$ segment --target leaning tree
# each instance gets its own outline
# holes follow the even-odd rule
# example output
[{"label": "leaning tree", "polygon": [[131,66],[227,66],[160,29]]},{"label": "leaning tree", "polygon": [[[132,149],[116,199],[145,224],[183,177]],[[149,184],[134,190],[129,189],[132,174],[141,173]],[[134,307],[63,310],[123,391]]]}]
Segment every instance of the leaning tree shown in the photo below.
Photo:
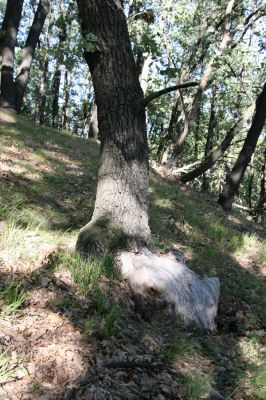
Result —
[{"label": "leaning tree", "polygon": [[93,82],[97,106],[100,141],[100,165],[98,175],[98,182],[94,212],[91,221],[81,229],[76,246],[77,250],[82,253],[113,251],[123,277],[128,279],[132,292],[139,301],[158,301],[172,307],[175,312],[183,317],[185,323],[193,323],[205,329],[214,329],[214,319],[216,314],[219,291],[219,282],[217,278],[201,278],[188,269],[182,256],[173,252],[161,257],[153,246],[148,220],[148,190],[149,182],[148,149],[146,129],[145,107],[151,101],[160,95],[179,88],[179,85],[158,91],[144,98],[138,77],[138,73],[132,51],[121,0],[77,0],[82,32],[85,44],[85,58],[89,66]]},{"label": "leaning tree", "polygon": [[224,210],[228,211],[232,210],[233,200],[239,189],[240,184],[243,176],[254,152],[260,135],[262,131],[265,124],[266,116],[266,83],[265,83],[262,91],[259,95],[256,102],[256,107],[254,117],[250,128],[247,134],[245,141],[237,159],[233,168],[229,175],[227,176],[225,184],[219,196],[218,202]]}]

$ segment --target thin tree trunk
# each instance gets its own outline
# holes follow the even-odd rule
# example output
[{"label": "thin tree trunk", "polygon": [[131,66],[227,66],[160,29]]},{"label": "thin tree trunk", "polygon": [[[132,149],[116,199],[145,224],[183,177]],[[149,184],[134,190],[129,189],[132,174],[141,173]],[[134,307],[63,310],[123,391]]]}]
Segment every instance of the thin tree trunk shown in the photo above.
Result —
[{"label": "thin tree trunk", "polygon": [[91,116],[89,128],[89,137],[95,139],[97,139],[99,135],[98,121],[97,116],[97,106],[95,102],[94,103]]},{"label": "thin tree trunk", "polygon": [[69,81],[68,72],[66,68],[65,72],[64,81],[64,103],[62,109],[62,117],[61,126],[62,130],[67,130],[68,118],[68,112],[69,94]]},{"label": "thin tree trunk", "polygon": [[23,4],[23,0],[7,0],[6,17],[6,32],[5,37],[3,42],[2,53],[1,85],[0,106],[10,108],[15,110],[15,89],[13,77],[14,69],[14,63],[15,49],[17,37],[18,30],[21,19]]},{"label": "thin tree trunk", "polygon": [[9,9],[10,8],[6,7],[4,16],[0,32],[0,68],[0,94],[1,92],[1,79],[2,61],[2,56],[3,46],[6,34],[7,24],[8,19]]},{"label": "thin tree trunk", "polygon": [[148,82],[149,68],[152,62],[152,57],[148,55],[149,56],[144,56],[141,52],[141,55],[139,55],[139,59],[137,64],[139,79],[141,88],[145,97],[147,90],[148,86]]},{"label": "thin tree trunk", "polygon": [[264,125],[266,117],[266,82],[263,89],[261,93],[258,97],[256,103],[256,108],[254,118],[241,151],[235,164],[231,172],[227,178],[226,182],[221,193],[219,197],[218,202],[224,209],[229,211],[232,209],[232,205],[235,194],[238,192],[239,186],[244,173],[248,165],[256,147],[257,142]]},{"label": "thin tree trunk", "polygon": [[81,136],[84,138],[88,138],[89,136],[89,134],[87,128],[88,123],[89,119],[89,116],[91,112],[91,108],[92,104],[89,102],[88,97],[87,95],[83,102],[83,112],[82,127]]},{"label": "thin tree trunk", "polygon": [[33,22],[28,35],[24,49],[23,49],[21,62],[18,68],[18,71],[15,83],[16,107],[16,111],[19,113],[21,110],[23,99],[28,81],[29,77],[29,74],[33,59],[36,47],[45,22],[47,16],[49,11],[50,4],[50,0],[40,0],[34,18]]},{"label": "thin tree trunk", "polygon": [[253,103],[243,114],[239,119],[228,132],[227,134],[219,146],[214,150],[205,158],[202,161],[199,166],[193,170],[181,176],[181,181],[184,183],[188,182],[196,178],[201,175],[213,166],[222,156],[230,145],[232,141],[244,124],[251,116],[254,111],[255,103]]},{"label": "thin tree trunk", "polygon": [[230,0],[228,3],[225,14],[225,24],[223,36],[222,40],[220,44],[219,49],[211,59],[208,64],[205,70],[200,79],[198,89],[194,97],[188,120],[188,125],[184,127],[183,131],[178,135],[176,144],[174,147],[173,152],[167,164],[167,168],[171,168],[175,166],[177,159],[181,152],[186,138],[188,134],[197,120],[201,102],[202,95],[208,86],[213,69],[214,62],[218,59],[228,46],[230,42],[230,19],[234,6],[235,0]]},{"label": "thin tree trunk", "polygon": [[248,207],[251,208],[252,208],[252,194],[253,190],[254,174],[254,153],[253,153],[249,167],[249,172],[248,189]]},{"label": "thin tree trunk", "polygon": [[[58,128],[59,124],[59,108],[60,86],[61,80],[62,64],[61,55],[59,54],[56,64],[56,66],[53,81],[53,87],[52,116],[52,125],[54,128]],[[59,47],[61,47],[65,41],[67,37],[65,16],[63,8],[64,3],[63,0],[60,1],[61,17],[62,17],[61,24],[59,31]]]},{"label": "thin tree trunk", "polygon": [[201,119],[202,109],[200,106],[198,117],[196,124],[196,126],[194,138],[194,157],[197,161],[199,154],[199,150],[200,132],[200,125]]},{"label": "thin tree trunk", "polygon": [[[213,88],[213,92],[211,102],[211,106],[209,122],[208,126],[206,142],[204,152],[205,157],[208,155],[213,148],[213,139],[216,122],[215,109],[215,96],[216,88]],[[203,172],[202,181],[202,190],[206,193],[209,189],[209,176],[207,172],[207,170],[204,174]]]},{"label": "thin tree trunk", "polygon": [[256,213],[255,211],[255,216],[256,220],[258,220],[260,216],[262,221],[263,221],[266,199],[266,188],[265,190],[266,184],[265,185],[266,177],[266,148],[265,146],[264,153],[264,157],[261,169],[260,180],[260,195],[258,203]]},{"label": "thin tree trunk", "polygon": [[40,82],[40,107],[39,122],[41,125],[44,124],[45,120],[45,115],[47,100],[47,86],[48,70],[48,66],[49,62],[48,61],[47,54],[46,54],[43,59],[40,60],[41,75]]}]

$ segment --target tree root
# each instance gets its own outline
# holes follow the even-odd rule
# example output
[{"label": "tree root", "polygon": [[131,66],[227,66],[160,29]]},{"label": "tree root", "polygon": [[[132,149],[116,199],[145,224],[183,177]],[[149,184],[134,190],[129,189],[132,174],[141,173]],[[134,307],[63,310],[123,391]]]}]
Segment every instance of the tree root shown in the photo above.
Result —
[{"label": "tree root", "polygon": [[117,257],[117,261],[123,278],[127,279],[134,295],[141,303],[145,304],[145,302],[164,305],[172,309],[173,313],[180,316],[186,325],[193,325],[204,330],[212,331],[216,330],[215,319],[217,313],[219,293],[220,286],[218,278],[208,277],[201,278],[186,266],[185,260],[181,253],[175,251],[171,251],[164,255],[156,255],[146,248],[143,248],[137,253],[122,250]]}]

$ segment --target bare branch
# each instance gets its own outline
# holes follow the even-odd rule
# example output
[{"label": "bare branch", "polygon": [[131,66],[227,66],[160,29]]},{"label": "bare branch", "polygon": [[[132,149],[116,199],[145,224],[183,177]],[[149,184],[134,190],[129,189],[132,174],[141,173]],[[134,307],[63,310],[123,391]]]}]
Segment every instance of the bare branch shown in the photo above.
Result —
[{"label": "bare branch", "polygon": [[263,4],[261,5],[255,10],[250,14],[249,14],[244,23],[244,25],[247,25],[252,17],[258,13],[261,9],[264,9],[266,12],[266,6]]},{"label": "bare branch", "polygon": [[197,86],[198,84],[198,82],[192,81],[190,82],[188,82],[172,86],[168,87],[152,93],[144,98],[142,104],[145,108],[148,104],[148,103],[161,96],[171,92],[177,90],[185,88]]},{"label": "bare branch", "polygon": [[252,208],[240,205],[236,203],[233,203],[233,207],[237,208],[241,210],[250,212],[263,211],[266,209],[265,207],[258,208],[256,207]]}]

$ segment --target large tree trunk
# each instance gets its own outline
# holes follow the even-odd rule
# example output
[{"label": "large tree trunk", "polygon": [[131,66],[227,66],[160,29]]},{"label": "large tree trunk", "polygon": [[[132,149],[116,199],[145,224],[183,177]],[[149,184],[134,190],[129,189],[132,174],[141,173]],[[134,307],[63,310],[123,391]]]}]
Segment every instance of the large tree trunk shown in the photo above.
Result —
[{"label": "large tree trunk", "polygon": [[253,103],[243,114],[228,132],[223,140],[219,146],[203,159],[199,166],[198,166],[193,170],[181,176],[181,181],[184,183],[188,182],[196,178],[201,175],[213,166],[223,155],[227,149],[230,145],[233,139],[237,134],[244,124],[251,116],[254,111],[255,107],[255,103]]},{"label": "large tree trunk", "polygon": [[45,20],[49,11],[50,0],[40,0],[38,7],[35,14],[33,22],[28,35],[24,49],[23,49],[21,62],[19,66],[17,75],[15,83],[16,105],[16,111],[20,112],[21,110],[23,99],[26,88],[28,82],[29,74],[33,59],[36,47],[39,40],[40,35],[42,31]]},{"label": "large tree trunk", "polygon": [[214,319],[216,314],[219,289],[218,279],[212,278],[202,279],[188,269],[183,260],[178,260],[169,253],[165,258],[151,252],[153,248],[148,220],[148,147],[147,143],[145,109],[142,104],[143,95],[131,49],[126,20],[120,0],[77,0],[83,35],[90,31],[97,37],[99,49],[85,54],[92,77],[98,110],[98,120],[101,145],[97,192],[94,212],[91,221],[80,232],[76,246],[78,251],[85,254],[92,251],[100,252],[114,250],[123,277],[128,279],[131,288],[138,300],[164,301],[183,317],[185,323],[193,323],[205,329],[214,329]]},{"label": "large tree trunk", "polygon": [[[143,97],[133,56],[130,46],[125,18],[119,1],[77,1],[82,19],[82,32],[91,32],[97,37],[102,50],[91,53],[84,53],[90,68],[96,97],[99,131],[101,143],[101,158],[95,207],[91,222],[80,233],[77,245],[78,250],[90,249],[91,241],[95,241],[94,226],[108,225],[109,230],[116,230],[115,237],[119,234],[131,244],[137,241],[139,245],[146,246],[151,241],[148,223],[148,154],[145,119],[145,109],[140,107]],[[107,227],[103,230],[107,232]]]},{"label": "large tree trunk", "polygon": [[6,31],[2,49],[2,58],[1,81],[1,87],[0,106],[8,108],[15,109],[15,88],[13,78],[14,67],[15,45],[16,47],[17,34],[21,18],[23,5],[23,0],[8,0],[7,2],[5,19],[6,23]]},{"label": "large tree trunk", "polygon": [[233,200],[235,195],[238,191],[241,180],[251,158],[254,151],[261,132],[265,123],[266,115],[266,82],[262,91],[258,97],[256,103],[256,109],[253,121],[251,126],[249,130],[245,141],[241,151],[235,164],[231,172],[228,176],[225,184],[221,193],[219,197],[218,202],[223,208],[225,210],[230,211],[232,208]]}]

